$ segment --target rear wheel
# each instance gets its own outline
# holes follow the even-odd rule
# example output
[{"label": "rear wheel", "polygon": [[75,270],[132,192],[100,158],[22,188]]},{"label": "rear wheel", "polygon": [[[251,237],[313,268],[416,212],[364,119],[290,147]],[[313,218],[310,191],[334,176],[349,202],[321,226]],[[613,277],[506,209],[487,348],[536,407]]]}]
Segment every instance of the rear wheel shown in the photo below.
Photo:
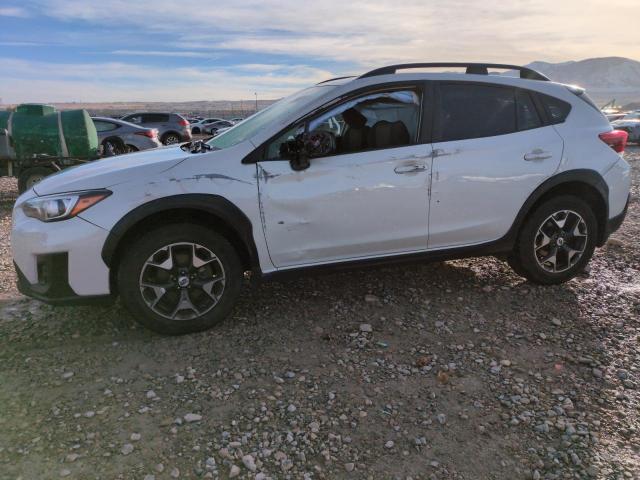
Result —
[{"label": "rear wheel", "polygon": [[127,147],[124,142],[120,138],[116,137],[111,137],[106,139],[102,142],[103,150],[103,156],[121,155],[122,154],[127,153]]},{"label": "rear wheel", "polygon": [[171,132],[166,134],[165,135],[162,140],[163,145],[169,145],[179,143],[181,140],[180,136],[175,133]]},{"label": "rear wheel", "polygon": [[44,167],[32,167],[24,170],[19,174],[18,179],[18,185],[19,193],[22,193],[32,188],[36,184],[46,177],[56,172],[51,169]]},{"label": "rear wheel", "polygon": [[136,146],[128,144],[126,146],[127,153],[131,153],[139,151],[139,150]]},{"label": "rear wheel", "polygon": [[539,206],[526,221],[521,230],[514,250],[507,260],[515,272],[533,282],[541,284],[558,284],[569,280],[577,275],[589,261],[595,249],[598,227],[596,218],[590,206],[579,198],[567,194],[550,199]]},{"label": "rear wheel", "polygon": [[121,260],[118,273],[118,287],[125,305],[140,323],[159,333],[175,335],[205,330],[224,320],[230,314],[241,289],[243,274],[241,263],[233,246],[223,237],[202,226],[191,224],[175,224],[162,227],[146,234],[131,245]]}]

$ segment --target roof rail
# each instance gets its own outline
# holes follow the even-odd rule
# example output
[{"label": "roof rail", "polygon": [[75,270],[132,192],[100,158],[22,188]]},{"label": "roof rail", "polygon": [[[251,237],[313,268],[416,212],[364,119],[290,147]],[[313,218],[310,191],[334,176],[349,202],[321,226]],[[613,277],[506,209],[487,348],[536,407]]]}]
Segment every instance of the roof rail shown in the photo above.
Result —
[{"label": "roof rail", "polygon": [[317,83],[316,85],[318,85],[326,83],[333,81],[349,78],[353,78],[355,76],[339,76],[341,77],[336,77],[325,80]]},{"label": "roof rail", "polygon": [[520,74],[520,78],[525,79],[545,81],[549,81],[548,77],[532,69],[526,67],[504,64],[454,62],[452,63],[447,62],[443,63],[413,63],[393,65],[379,68],[368,72],[357,78],[363,78],[388,74],[394,74],[399,70],[422,68],[440,68],[461,67],[466,69],[466,74],[477,74],[488,75],[488,69],[493,68],[513,70],[517,70]]}]

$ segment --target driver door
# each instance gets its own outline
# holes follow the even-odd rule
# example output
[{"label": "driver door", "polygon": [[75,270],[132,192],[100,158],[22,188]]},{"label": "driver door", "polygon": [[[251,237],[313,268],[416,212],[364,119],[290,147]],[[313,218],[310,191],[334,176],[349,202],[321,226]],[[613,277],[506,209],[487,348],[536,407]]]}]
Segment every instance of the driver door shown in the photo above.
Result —
[{"label": "driver door", "polygon": [[404,85],[401,89],[365,94],[350,100],[309,121],[306,127],[313,142],[320,150],[312,153],[307,169],[294,172],[288,159],[280,158],[280,145],[293,137],[304,126],[298,125],[275,140],[267,148],[266,159],[257,163],[260,205],[263,217],[263,227],[271,259],[277,268],[329,263],[422,251],[427,249],[429,202],[429,187],[432,156],[431,144],[422,143],[421,125],[424,112],[422,88]]}]

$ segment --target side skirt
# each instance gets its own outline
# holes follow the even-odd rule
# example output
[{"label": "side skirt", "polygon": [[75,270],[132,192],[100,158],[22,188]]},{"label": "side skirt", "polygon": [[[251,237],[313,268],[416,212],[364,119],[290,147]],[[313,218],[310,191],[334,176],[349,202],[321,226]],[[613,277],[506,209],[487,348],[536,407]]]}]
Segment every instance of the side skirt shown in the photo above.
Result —
[{"label": "side skirt", "polygon": [[473,257],[492,256],[497,256],[509,253],[513,248],[514,241],[508,236],[501,239],[484,244],[425,252],[349,261],[318,265],[314,265],[271,272],[262,275],[260,279],[264,281],[274,280],[279,281],[306,275],[311,275],[331,273],[342,271],[381,267],[384,266],[415,263],[426,263]]}]

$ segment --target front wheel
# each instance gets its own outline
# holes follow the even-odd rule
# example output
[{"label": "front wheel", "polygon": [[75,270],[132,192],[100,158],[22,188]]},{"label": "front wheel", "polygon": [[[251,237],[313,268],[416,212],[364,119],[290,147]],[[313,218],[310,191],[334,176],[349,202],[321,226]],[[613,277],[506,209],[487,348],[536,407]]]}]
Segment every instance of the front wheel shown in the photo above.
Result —
[{"label": "front wheel", "polygon": [[597,220],[590,206],[579,198],[567,194],[549,199],[537,207],[525,222],[520,232],[513,252],[508,258],[508,262],[516,273],[535,283],[542,284],[558,284],[569,280],[582,271],[592,256],[595,248],[598,231]]},{"label": "front wheel", "polygon": [[134,315],[137,321],[158,333],[176,335],[206,330],[228,317],[240,293],[243,275],[241,263],[233,246],[223,237],[200,225],[186,224],[175,224],[162,227],[146,234],[129,246],[119,265],[118,286],[124,304]]}]

